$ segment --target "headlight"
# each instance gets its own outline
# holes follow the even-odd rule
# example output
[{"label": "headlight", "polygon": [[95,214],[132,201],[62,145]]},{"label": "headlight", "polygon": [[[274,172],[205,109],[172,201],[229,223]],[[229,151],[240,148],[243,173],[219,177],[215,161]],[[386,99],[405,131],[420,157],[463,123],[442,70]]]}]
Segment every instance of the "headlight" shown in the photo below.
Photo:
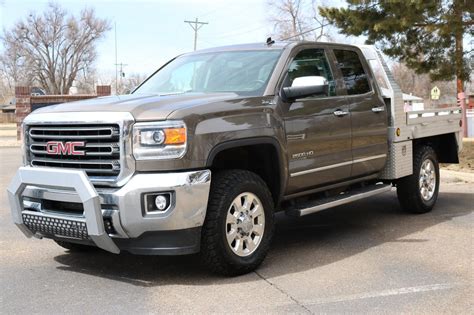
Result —
[{"label": "headlight", "polygon": [[136,160],[164,159],[175,159],[180,158],[186,153],[187,135],[186,127],[183,121],[164,121],[162,122],[156,122],[136,123],[133,128],[133,154]]}]

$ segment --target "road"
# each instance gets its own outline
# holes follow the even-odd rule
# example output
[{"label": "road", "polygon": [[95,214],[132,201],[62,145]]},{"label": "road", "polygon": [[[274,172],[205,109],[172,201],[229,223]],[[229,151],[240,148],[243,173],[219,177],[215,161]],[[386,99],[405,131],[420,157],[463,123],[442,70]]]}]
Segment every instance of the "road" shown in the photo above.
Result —
[{"label": "road", "polygon": [[362,201],[298,219],[278,215],[276,237],[268,257],[256,272],[236,278],[223,278],[209,274],[201,267],[197,256],[169,257],[132,256],[127,254],[115,255],[97,250],[83,254],[69,253],[48,240],[27,240],[11,222],[5,191],[7,185],[21,161],[18,148],[0,148],[0,292],[1,314],[24,313],[135,313],[289,313],[467,313],[473,311],[474,281],[473,239],[474,235],[474,183],[455,178],[443,179],[439,201],[433,212],[425,215],[409,215],[401,212],[394,191]]}]

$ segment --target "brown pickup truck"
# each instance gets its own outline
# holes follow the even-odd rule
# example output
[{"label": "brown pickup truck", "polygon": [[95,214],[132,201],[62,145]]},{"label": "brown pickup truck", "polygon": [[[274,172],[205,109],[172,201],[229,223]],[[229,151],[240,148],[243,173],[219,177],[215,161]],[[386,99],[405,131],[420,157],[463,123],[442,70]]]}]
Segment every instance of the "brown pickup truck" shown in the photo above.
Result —
[{"label": "brown pickup truck", "polygon": [[439,163],[457,163],[460,147],[461,113],[460,107],[405,112],[403,97],[380,53],[372,47],[310,42],[270,43],[215,48],[182,55],[170,61],[152,75],[129,95],[105,97],[39,109],[28,116],[23,123],[24,166],[19,169],[8,189],[13,221],[26,236],[52,239],[69,250],[81,250],[93,245],[116,254],[122,251],[150,255],[176,255],[200,252],[206,266],[219,273],[227,275],[243,274],[257,268],[269,251],[274,229],[274,212],[283,210],[289,215],[302,216],[384,192],[396,187],[402,208],[413,213],[424,213],[432,209],[438,197],[439,181]]}]

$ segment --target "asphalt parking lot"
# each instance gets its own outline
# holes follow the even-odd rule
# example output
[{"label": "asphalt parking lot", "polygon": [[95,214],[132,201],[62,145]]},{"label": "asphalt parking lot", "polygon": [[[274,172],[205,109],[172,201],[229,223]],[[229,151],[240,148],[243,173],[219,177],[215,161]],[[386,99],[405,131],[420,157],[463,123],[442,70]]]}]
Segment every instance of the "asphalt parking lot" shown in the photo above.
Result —
[{"label": "asphalt parking lot", "polygon": [[425,215],[408,215],[400,211],[395,191],[299,219],[279,215],[274,244],[264,264],[254,273],[235,278],[216,277],[202,269],[197,256],[167,257],[133,256],[128,254],[112,255],[98,250],[79,254],[67,252],[49,240],[29,240],[12,224],[5,191],[10,180],[21,161],[19,148],[0,148],[0,314],[23,313],[136,313],[289,313],[471,313],[474,306],[474,182],[451,176],[443,178],[438,203],[433,212]]}]

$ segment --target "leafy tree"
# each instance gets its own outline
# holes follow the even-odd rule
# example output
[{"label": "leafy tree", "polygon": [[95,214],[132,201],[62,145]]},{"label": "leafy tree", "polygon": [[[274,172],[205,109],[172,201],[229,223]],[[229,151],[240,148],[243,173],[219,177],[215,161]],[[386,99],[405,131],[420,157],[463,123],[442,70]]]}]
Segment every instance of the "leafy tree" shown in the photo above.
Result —
[{"label": "leafy tree", "polygon": [[358,36],[363,35],[367,36],[367,44],[378,43],[385,54],[403,62],[419,74],[428,73],[432,80],[451,80],[456,76],[458,93],[463,91],[463,81],[469,81],[470,72],[468,58],[469,51],[463,51],[463,35],[474,36],[473,22],[474,10],[474,0],[399,0],[385,1],[363,0],[347,0],[348,8],[320,8],[320,14],[337,27],[345,34]]},{"label": "leafy tree", "polygon": [[97,18],[93,9],[83,9],[78,17],[69,14],[57,4],[50,4],[47,10],[39,15],[32,12],[26,19],[18,22],[9,30],[5,30],[1,40],[4,48],[0,58],[0,69],[16,84],[38,84],[51,94],[67,94],[77,76],[81,73],[86,74],[90,71],[91,67],[97,56],[95,48],[96,44],[110,28],[109,21]]}]

